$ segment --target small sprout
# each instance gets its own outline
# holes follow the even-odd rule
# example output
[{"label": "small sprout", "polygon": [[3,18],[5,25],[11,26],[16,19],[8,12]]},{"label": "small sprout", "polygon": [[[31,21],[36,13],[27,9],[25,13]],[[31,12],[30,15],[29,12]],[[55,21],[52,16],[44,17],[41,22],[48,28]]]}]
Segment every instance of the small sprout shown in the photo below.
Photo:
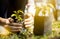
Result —
[{"label": "small sprout", "polygon": [[14,11],[12,12],[16,13],[18,12]]},{"label": "small sprout", "polygon": [[16,14],[12,14],[11,17],[16,16]]},{"label": "small sprout", "polygon": [[15,13],[11,15],[11,17],[15,17],[16,20],[17,18],[17,22],[19,22],[23,20],[21,16],[23,15],[20,15],[20,13],[23,14],[23,11],[21,10],[17,10],[19,11],[12,11]]}]

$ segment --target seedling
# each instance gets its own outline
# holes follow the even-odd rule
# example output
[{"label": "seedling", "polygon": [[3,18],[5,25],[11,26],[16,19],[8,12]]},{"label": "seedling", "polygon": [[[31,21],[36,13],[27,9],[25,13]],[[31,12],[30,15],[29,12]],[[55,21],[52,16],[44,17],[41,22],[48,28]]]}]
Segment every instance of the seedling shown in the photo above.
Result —
[{"label": "seedling", "polygon": [[15,13],[11,15],[11,17],[15,17],[16,20],[17,18],[17,22],[21,22],[23,20],[21,16],[23,15],[20,15],[24,13],[23,12],[22,10],[17,10],[19,11],[12,11]]}]

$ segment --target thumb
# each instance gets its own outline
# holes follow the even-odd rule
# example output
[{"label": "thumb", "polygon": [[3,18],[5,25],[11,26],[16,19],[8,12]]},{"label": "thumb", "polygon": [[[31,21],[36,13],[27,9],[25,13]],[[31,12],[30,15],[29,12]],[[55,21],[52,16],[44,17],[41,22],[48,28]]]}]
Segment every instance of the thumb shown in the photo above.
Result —
[{"label": "thumb", "polygon": [[8,19],[10,23],[14,22],[15,21],[11,18],[8,18]]},{"label": "thumb", "polygon": [[10,24],[9,20],[7,18],[6,20],[6,24]]}]

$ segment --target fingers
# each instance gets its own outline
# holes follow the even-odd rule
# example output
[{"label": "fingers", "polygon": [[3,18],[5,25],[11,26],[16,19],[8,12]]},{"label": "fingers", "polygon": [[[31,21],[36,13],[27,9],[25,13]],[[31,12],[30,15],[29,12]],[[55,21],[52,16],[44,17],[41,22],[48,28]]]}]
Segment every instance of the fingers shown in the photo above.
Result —
[{"label": "fingers", "polygon": [[33,19],[31,20],[27,21],[29,20],[25,21],[25,25],[33,24]]},{"label": "fingers", "polygon": [[11,29],[21,29],[23,27],[19,26],[10,26]]},{"label": "fingers", "polygon": [[11,23],[8,25],[15,26],[22,26],[22,24],[16,23]]},{"label": "fingers", "polygon": [[13,32],[20,32],[21,30],[20,29],[16,30],[18,29],[14,30],[16,29],[10,31]]},{"label": "fingers", "polygon": [[23,28],[21,27],[10,26],[11,30],[11,32],[17,32],[21,30]]},{"label": "fingers", "polygon": [[14,26],[4,25],[5,28],[12,32],[16,32],[21,31],[22,27],[23,26]]},{"label": "fingers", "polygon": [[0,16],[0,22],[4,24],[6,24],[10,23],[8,19],[2,18]]},{"label": "fingers", "polygon": [[26,30],[28,27],[28,33],[29,31],[32,35],[33,34],[33,30],[34,26],[33,27],[34,21],[34,17],[32,16],[33,15],[28,13],[28,18],[24,20],[26,22],[24,22]]},{"label": "fingers", "polygon": [[5,23],[7,24],[11,24],[10,23],[8,19],[5,19]]},{"label": "fingers", "polygon": [[13,19],[11,18],[7,18],[9,19],[1,18],[0,16],[0,21],[3,25],[12,23],[13,21]]},{"label": "fingers", "polygon": [[[25,27],[31,27],[32,23],[33,25],[34,19],[33,21],[34,18],[32,14],[31,13],[27,13],[25,17],[25,21],[24,19],[25,23],[24,21]],[[27,15],[27,19],[26,17]]]},{"label": "fingers", "polygon": [[8,18],[8,19],[10,23],[14,22],[15,21],[11,18]]}]

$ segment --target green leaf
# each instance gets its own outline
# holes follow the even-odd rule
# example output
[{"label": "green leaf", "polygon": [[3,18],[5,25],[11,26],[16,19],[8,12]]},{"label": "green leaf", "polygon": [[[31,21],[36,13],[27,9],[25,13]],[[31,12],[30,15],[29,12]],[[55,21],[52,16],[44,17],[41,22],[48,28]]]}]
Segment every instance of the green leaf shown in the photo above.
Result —
[{"label": "green leaf", "polygon": [[16,16],[15,19],[18,19],[18,16]]},{"label": "green leaf", "polygon": [[18,12],[14,11],[12,12],[16,13]]},{"label": "green leaf", "polygon": [[18,21],[22,21],[23,20],[20,16],[18,19]]},{"label": "green leaf", "polygon": [[20,14],[18,13],[23,13],[23,11],[22,10],[18,10],[17,13]]},{"label": "green leaf", "polygon": [[12,14],[11,17],[15,16],[15,19],[17,19],[17,21],[22,21],[23,19],[21,17],[20,13],[24,14],[23,13],[23,11],[21,10],[17,10],[19,11],[12,11],[16,14]]},{"label": "green leaf", "polygon": [[16,14],[12,14],[11,17],[18,16]]},{"label": "green leaf", "polygon": [[21,13],[23,13],[23,11],[21,10],[18,11]]},{"label": "green leaf", "polygon": [[20,18],[21,21],[24,19]]},{"label": "green leaf", "polygon": [[18,13],[20,13],[19,9],[17,12]]}]

